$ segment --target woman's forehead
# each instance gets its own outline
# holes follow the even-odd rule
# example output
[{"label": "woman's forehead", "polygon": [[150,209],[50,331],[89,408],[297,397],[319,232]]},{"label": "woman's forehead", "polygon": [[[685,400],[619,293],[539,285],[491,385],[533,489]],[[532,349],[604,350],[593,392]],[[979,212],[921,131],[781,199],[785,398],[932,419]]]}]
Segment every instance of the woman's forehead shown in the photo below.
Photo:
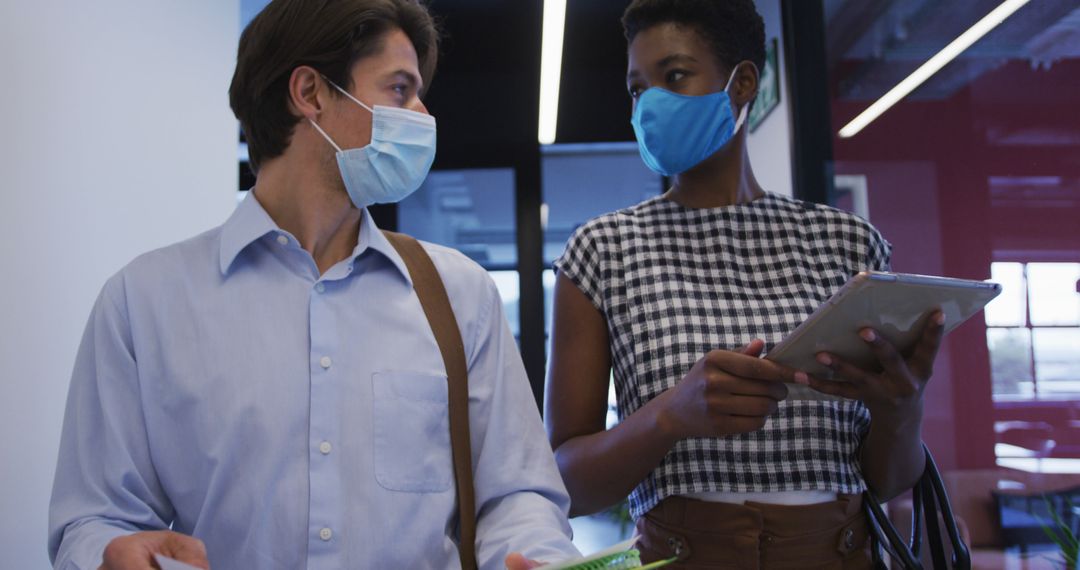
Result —
[{"label": "woman's forehead", "polygon": [[665,22],[641,30],[629,44],[628,57],[630,71],[662,67],[676,62],[691,63],[715,63],[715,57],[709,44],[694,27],[673,22]]}]

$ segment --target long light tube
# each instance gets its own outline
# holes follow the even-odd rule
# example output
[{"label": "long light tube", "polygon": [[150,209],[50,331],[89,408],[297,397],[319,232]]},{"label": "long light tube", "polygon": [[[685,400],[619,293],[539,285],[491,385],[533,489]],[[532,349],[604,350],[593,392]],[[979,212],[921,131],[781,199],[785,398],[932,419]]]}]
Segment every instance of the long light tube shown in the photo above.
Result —
[{"label": "long light tube", "polygon": [[1031,0],[1007,0],[996,8],[959,36],[841,129],[838,134],[842,138],[850,138],[859,132],[890,108],[913,91],[976,42],[1029,2]]},{"label": "long light tube", "polygon": [[557,122],[566,7],[567,0],[544,0],[543,17],[539,113],[538,139],[541,144],[555,143]]}]

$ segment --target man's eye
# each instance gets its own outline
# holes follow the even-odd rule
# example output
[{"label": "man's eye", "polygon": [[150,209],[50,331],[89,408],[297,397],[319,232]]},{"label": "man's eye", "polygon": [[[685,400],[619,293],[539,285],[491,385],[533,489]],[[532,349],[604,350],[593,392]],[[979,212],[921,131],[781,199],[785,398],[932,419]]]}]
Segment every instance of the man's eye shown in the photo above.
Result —
[{"label": "man's eye", "polygon": [[632,99],[637,99],[640,95],[642,93],[642,89],[638,86],[631,86],[628,90],[629,94]]}]

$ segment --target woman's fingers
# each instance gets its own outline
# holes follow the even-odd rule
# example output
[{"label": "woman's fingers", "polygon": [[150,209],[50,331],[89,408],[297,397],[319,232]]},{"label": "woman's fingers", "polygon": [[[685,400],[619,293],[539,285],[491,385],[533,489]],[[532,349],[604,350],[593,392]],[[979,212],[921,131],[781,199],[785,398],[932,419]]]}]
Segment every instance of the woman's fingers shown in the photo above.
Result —
[{"label": "woman's fingers", "polygon": [[780,364],[754,356],[723,350],[713,350],[706,355],[706,363],[713,369],[733,376],[778,382],[793,382],[796,370]]},{"label": "woman's fingers", "polygon": [[824,380],[811,376],[807,380],[807,386],[816,391],[827,395],[850,399],[861,399],[862,394],[858,387],[849,382],[830,380]]},{"label": "woman's fingers", "polygon": [[943,339],[946,319],[944,312],[938,309],[928,318],[921,335],[909,359],[909,368],[913,371],[922,379],[929,379],[932,374],[934,362]]},{"label": "woman's fingers", "polygon": [[769,380],[760,380],[752,378],[743,378],[720,372],[714,372],[709,376],[706,394],[730,394],[748,396],[761,396],[770,398],[774,400],[784,400],[789,392],[786,383]]},{"label": "woman's fingers", "polygon": [[742,354],[753,357],[759,357],[764,348],[765,344],[763,340],[759,339],[755,339],[737,351]]},{"label": "woman's fingers", "polygon": [[871,350],[881,366],[883,373],[868,371],[828,352],[817,353],[816,360],[831,369],[838,380],[824,380],[799,374],[796,381],[824,394],[863,401],[874,397],[904,398],[921,389],[919,383],[928,380],[944,333],[945,314],[939,309],[930,314],[911,356],[907,359],[887,340],[870,327],[859,330],[859,336]]},{"label": "woman's fingers", "polygon": [[[818,362],[832,370],[835,378],[856,386],[862,386],[872,381],[876,374],[865,370],[840,358],[833,354],[823,352],[815,356]],[[840,383],[834,380],[835,383]]]},{"label": "woman's fingers", "polygon": [[906,378],[909,373],[907,365],[903,357],[892,344],[871,328],[865,328],[859,331],[859,336],[870,348],[886,375],[896,378]]}]

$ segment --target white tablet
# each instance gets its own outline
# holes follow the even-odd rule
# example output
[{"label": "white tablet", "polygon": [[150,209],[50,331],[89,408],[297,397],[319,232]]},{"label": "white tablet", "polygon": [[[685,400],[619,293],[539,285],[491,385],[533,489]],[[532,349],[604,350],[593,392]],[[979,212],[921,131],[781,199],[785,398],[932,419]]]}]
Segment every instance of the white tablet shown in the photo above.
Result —
[{"label": "white tablet", "polygon": [[816,362],[818,352],[828,352],[869,370],[879,368],[877,360],[867,345],[858,335],[858,330],[870,326],[904,354],[913,348],[931,311],[940,306],[946,317],[945,329],[947,333],[977,313],[1002,290],[998,283],[930,276],[877,272],[861,272],[855,276],[764,357],[823,379],[832,379],[832,370]]}]

